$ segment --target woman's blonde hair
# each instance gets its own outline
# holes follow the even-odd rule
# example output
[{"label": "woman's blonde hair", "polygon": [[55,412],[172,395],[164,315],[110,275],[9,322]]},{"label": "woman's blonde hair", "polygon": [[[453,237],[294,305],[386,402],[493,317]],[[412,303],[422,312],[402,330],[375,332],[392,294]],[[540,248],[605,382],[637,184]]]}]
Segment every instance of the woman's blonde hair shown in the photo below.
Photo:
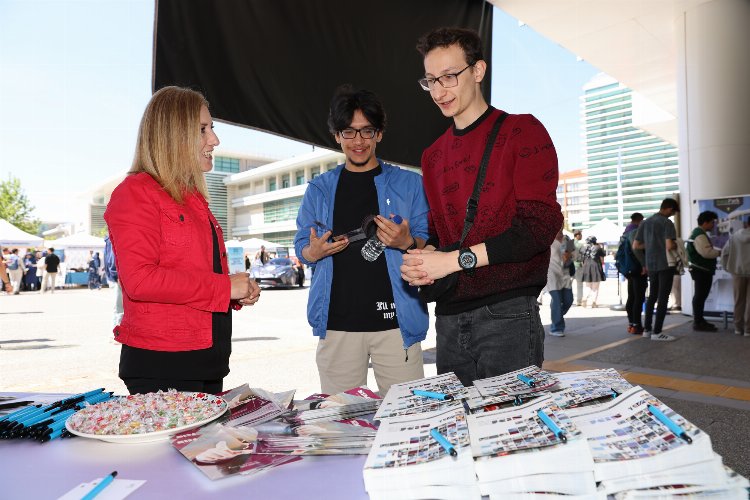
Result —
[{"label": "woman's blonde hair", "polygon": [[129,174],[145,172],[153,177],[175,201],[182,204],[185,193],[196,191],[208,199],[207,187],[198,156],[201,145],[201,133],[200,114],[201,106],[208,106],[208,102],[202,94],[191,89],[172,86],[167,86],[154,93],[145,110],[139,128],[134,159]]}]

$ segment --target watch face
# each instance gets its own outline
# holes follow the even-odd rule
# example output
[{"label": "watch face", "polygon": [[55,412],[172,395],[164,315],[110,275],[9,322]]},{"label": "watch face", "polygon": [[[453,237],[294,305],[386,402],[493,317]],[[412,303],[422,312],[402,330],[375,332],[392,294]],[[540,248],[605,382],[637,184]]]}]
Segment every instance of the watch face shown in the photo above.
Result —
[{"label": "watch face", "polygon": [[473,269],[476,265],[477,260],[475,254],[470,250],[465,250],[460,253],[459,258],[459,264],[461,268],[466,269]]}]

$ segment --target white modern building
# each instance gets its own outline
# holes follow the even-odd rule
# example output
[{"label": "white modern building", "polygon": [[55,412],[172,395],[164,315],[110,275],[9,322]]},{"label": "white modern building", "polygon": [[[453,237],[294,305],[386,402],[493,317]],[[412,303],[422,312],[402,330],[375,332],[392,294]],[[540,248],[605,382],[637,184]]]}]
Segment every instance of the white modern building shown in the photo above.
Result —
[{"label": "white modern building", "polygon": [[333,169],[345,159],[344,154],[324,149],[317,149],[309,153],[278,161],[245,171],[227,176],[223,180],[227,191],[228,209],[226,231],[230,239],[260,238],[285,246],[292,247],[296,229],[296,217],[308,182],[320,174]]}]

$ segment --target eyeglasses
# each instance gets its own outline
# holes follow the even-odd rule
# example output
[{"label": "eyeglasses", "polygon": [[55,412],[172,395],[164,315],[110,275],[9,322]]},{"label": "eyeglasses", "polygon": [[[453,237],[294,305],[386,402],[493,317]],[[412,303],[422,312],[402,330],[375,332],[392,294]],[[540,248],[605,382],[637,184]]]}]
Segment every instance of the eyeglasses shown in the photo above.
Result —
[{"label": "eyeglasses", "polygon": [[457,73],[447,74],[434,78],[424,78],[417,80],[423,90],[428,91],[433,90],[436,82],[440,83],[443,88],[447,88],[456,87],[458,84],[458,76],[474,64],[469,64]]},{"label": "eyeglasses", "polygon": [[366,127],[361,129],[347,128],[339,131],[340,136],[345,139],[354,139],[358,133],[364,139],[373,139],[378,131],[379,130],[373,127]]}]

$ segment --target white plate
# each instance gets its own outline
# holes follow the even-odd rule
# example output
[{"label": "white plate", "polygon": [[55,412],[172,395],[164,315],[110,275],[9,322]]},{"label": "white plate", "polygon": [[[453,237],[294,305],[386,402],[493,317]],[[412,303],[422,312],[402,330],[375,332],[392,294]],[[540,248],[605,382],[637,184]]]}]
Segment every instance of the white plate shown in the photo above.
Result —
[{"label": "white plate", "polygon": [[[226,412],[228,408],[227,403],[221,397],[205,394],[209,398],[210,404],[218,407],[217,413],[206,419],[189,424],[169,429],[147,433],[121,435],[111,434],[93,434],[83,433],[70,427],[70,420],[66,421],[66,429],[71,433],[77,436],[82,437],[101,440],[105,442],[135,444],[167,440],[172,435],[187,430],[202,426],[218,418]],[[220,400],[222,404],[216,405],[216,400]],[[196,393],[186,393],[189,394],[198,394]]]}]

